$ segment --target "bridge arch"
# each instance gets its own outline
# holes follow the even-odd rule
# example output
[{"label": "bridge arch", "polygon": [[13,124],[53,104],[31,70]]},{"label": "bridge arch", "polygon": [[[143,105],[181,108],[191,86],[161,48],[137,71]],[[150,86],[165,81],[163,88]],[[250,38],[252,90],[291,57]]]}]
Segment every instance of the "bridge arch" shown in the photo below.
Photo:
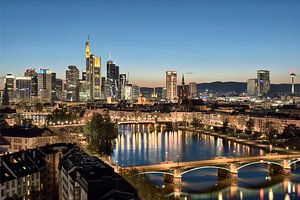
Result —
[{"label": "bridge arch", "polygon": [[299,162],[300,162],[300,158],[297,159],[289,163],[290,167],[291,166]]},{"label": "bridge arch", "polygon": [[190,169],[181,173],[181,177],[183,175],[191,172],[194,171],[201,169],[222,169],[230,172],[230,169],[224,167],[216,166],[200,166],[202,167],[198,167]]},{"label": "bridge arch", "polygon": [[147,174],[145,175],[150,174],[163,174],[163,175],[167,174],[173,176],[174,174],[169,172],[157,171],[148,171],[146,172],[142,172],[138,173],[138,175],[142,175]]},{"label": "bridge arch", "polygon": [[237,172],[238,171],[243,168],[251,165],[260,164],[269,164],[267,165],[272,164],[277,165],[281,167],[284,167],[279,163],[271,161],[258,161],[254,162],[248,163],[237,168]]}]

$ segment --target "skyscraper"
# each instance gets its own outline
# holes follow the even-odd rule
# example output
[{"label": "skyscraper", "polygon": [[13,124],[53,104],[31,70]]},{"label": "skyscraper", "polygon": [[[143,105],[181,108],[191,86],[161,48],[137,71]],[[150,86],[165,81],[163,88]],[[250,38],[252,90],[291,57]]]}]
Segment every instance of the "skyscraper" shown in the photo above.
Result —
[{"label": "skyscraper", "polygon": [[31,77],[17,77],[16,80],[16,98],[17,102],[30,102],[31,92],[31,84],[32,82]]},{"label": "skyscraper", "polygon": [[258,70],[257,73],[257,85],[258,83],[257,90],[257,95],[259,96],[263,96],[269,94],[270,90],[270,72],[267,70]]},{"label": "skyscraper", "polygon": [[8,92],[9,100],[10,102],[14,102],[15,100],[15,77],[11,74],[7,74],[5,77],[4,81],[6,85]]},{"label": "skyscraper", "polygon": [[166,97],[167,101],[173,102],[177,100],[178,96],[177,95],[177,72],[175,71],[166,71]]},{"label": "skyscraper", "polygon": [[120,99],[123,100],[125,99],[125,86],[127,82],[126,75],[127,74],[120,74],[119,89],[120,95]]},{"label": "skyscraper", "polygon": [[247,84],[247,94],[250,96],[255,96],[257,93],[257,79],[248,79]]},{"label": "skyscraper", "polygon": [[87,99],[90,100],[99,100],[101,97],[101,58],[99,57],[94,56],[90,51],[89,41],[89,37],[88,36],[88,40],[86,43],[86,71],[87,91]]},{"label": "skyscraper", "polygon": [[197,83],[195,82],[190,82],[189,87],[189,93],[190,97],[193,97],[191,98],[196,97],[197,97]]},{"label": "skyscraper", "polygon": [[77,67],[75,66],[68,66],[68,68],[66,71],[66,75],[67,93],[67,101],[79,101],[79,71]]},{"label": "skyscraper", "polygon": [[37,85],[38,97],[40,101],[45,102],[51,102],[52,96],[52,74],[50,69],[39,69],[37,72]]},{"label": "skyscraper", "polygon": [[119,93],[119,66],[116,66],[115,63],[114,64],[111,58],[107,61],[107,80],[110,87],[111,94],[108,96],[110,96],[115,99],[119,99],[120,94]]}]

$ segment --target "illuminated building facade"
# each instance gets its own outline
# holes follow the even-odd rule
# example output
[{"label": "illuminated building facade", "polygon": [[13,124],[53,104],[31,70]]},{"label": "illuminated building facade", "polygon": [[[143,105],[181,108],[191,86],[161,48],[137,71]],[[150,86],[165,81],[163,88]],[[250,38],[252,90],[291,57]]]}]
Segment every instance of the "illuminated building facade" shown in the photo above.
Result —
[{"label": "illuminated building facade", "polygon": [[31,94],[31,81],[32,83],[31,77],[17,77],[16,80],[16,101],[19,102],[30,102]]},{"label": "illuminated building facade", "polygon": [[257,73],[257,85],[258,83],[257,90],[257,95],[259,96],[263,96],[269,94],[270,90],[270,71],[266,70],[258,70]]},{"label": "illuminated building facade", "polygon": [[78,85],[79,81],[79,71],[77,67],[75,66],[68,66],[68,68],[66,71],[66,84],[67,90],[67,101],[79,101],[79,89]]},{"label": "illuminated building facade", "polygon": [[247,94],[250,96],[255,96],[257,93],[257,79],[248,79],[247,84]]},{"label": "illuminated building facade", "polygon": [[177,90],[177,72],[175,71],[166,71],[166,97],[167,101],[173,102],[177,100],[178,99]]},{"label": "illuminated building facade", "polygon": [[87,99],[90,100],[99,100],[101,97],[101,58],[99,57],[94,56],[90,51],[89,38],[88,41],[86,43],[86,71],[87,91]]}]

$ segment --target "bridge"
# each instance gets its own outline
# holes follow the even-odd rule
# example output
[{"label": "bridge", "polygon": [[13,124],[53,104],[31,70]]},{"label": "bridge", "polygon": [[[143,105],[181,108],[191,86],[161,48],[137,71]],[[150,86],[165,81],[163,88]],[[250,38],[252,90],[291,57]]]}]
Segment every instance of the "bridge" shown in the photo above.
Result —
[{"label": "bridge", "polygon": [[149,118],[133,117],[125,117],[121,118],[112,118],[116,123],[120,125],[123,124],[170,124],[174,123],[174,119],[173,121],[172,118],[167,118],[153,117]]},{"label": "bridge", "polygon": [[[273,154],[261,156],[241,157],[225,157],[207,160],[194,161],[186,162],[171,162],[151,165],[139,166],[135,166],[133,167],[141,173],[139,174],[163,174],[165,182],[171,182],[175,184],[180,184],[182,176],[193,171],[203,169],[217,169],[217,174],[220,178],[237,179],[239,170],[248,166],[252,165],[261,164],[265,164],[269,166],[269,170],[271,174],[291,175],[291,167],[295,164],[300,161],[300,154],[287,155]],[[131,167],[127,167],[123,169],[131,169]]]}]

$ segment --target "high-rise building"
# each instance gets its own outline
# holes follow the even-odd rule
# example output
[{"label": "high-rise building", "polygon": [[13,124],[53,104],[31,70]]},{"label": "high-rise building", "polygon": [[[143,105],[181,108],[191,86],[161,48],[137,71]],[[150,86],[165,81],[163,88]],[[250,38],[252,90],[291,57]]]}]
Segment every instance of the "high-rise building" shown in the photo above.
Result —
[{"label": "high-rise building", "polygon": [[5,76],[4,83],[6,85],[8,92],[9,100],[10,102],[14,102],[15,100],[15,78],[12,74],[8,74]]},{"label": "high-rise building", "polygon": [[109,85],[111,89],[110,88],[111,94],[109,95],[110,94],[106,94],[110,96],[114,99],[119,99],[120,94],[119,93],[119,86],[118,88],[119,82],[119,66],[116,66],[111,59],[107,61],[107,80]]},{"label": "high-rise building", "polygon": [[50,69],[39,69],[37,72],[37,85],[38,97],[40,101],[45,102],[51,102],[52,96],[52,74]]},{"label": "high-rise building", "polygon": [[16,101],[19,102],[30,102],[31,94],[31,84],[32,82],[31,77],[17,77],[16,80]]},{"label": "high-rise building", "polygon": [[67,93],[67,101],[79,101],[79,86],[78,88],[79,82],[79,71],[77,67],[75,66],[68,66],[68,70],[67,68],[66,73]]},{"label": "high-rise building", "polygon": [[94,56],[90,51],[89,41],[89,37],[88,40],[86,43],[86,71],[87,91],[87,96],[88,100],[99,100],[101,97],[101,58],[99,57]]},{"label": "high-rise building", "polygon": [[269,94],[270,90],[270,72],[267,70],[258,70],[257,73],[257,85],[258,83],[257,91],[257,95],[259,96],[263,96]]},{"label": "high-rise building", "polygon": [[196,97],[197,97],[197,83],[195,82],[190,82],[189,87],[189,93],[190,97],[193,97],[191,98]]},{"label": "high-rise building", "polygon": [[85,101],[89,100],[87,98],[87,91],[86,93],[87,89],[87,84],[86,80],[79,80],[79,101]]},{"label": "high-rise building", "polygon": [[24,74],[25,77],[31,77],[31,98],[33,101],[35,97],[36,98],[38,95],[37,74],[36,70],[34,68],[30,68],[26,70]]},{"label": "high-rise building", "polygon": [[120,99],[123,100],[125,99],[125,86],[127,82],[126,75],[127,74],[120,74],[119,85]]},{"label": "high-rise building", "polygon": [[173,102],[177,100],[178,99],[177,90],[177,72],[175,71],[166,71],[166,97],[167,101]]},{"label": "high-rise building", "polygon": [[247,84],[247,94],[250,96],[255,96],[257,93],[257,84],[258,86],[257,81],[257,79],[248,79]]}]

